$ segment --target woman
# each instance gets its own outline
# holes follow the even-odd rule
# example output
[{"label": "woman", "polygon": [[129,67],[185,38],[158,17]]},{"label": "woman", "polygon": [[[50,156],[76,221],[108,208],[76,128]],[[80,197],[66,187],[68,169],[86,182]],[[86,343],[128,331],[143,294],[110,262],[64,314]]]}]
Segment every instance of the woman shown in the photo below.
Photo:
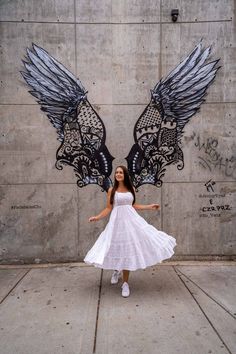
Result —
[{"label": "woman", "polygon": [[107,201],[107,206],[99,215],[88,218],[90,222],[97,221],[111,213],[110,219],[106,227],[86,256],[84,261],[97,267],[115,270],[111,279],[112,284],[117,284],[122,270],[123,272],[122,297],[128,297],[130,293],[128,282],[129,276],[129,272],[138,269],[144,269],[172,256],[174,253],[173,249],[176,245],[176,240],[172,237],[148,224],[135,210],[158,210],[160,205],[156,204],[143,205],[135,203],[135,193],[126,166],[118,166],[115,172],[114,187],[108,190]]}]

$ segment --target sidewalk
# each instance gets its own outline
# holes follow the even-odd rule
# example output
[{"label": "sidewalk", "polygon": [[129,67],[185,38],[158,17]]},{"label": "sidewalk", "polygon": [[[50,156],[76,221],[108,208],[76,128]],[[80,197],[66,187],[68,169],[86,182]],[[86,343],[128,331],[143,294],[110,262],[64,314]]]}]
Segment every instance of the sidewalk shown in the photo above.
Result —
[{"label": "sidewalk", "polygon": [[122,299],[120,285],[110,285],[111,271],[102,270],[79,263],[56,265],[0,266],[0,354],[139,354],[236,354],[236,262],[184,262],[168,262],[143,270],[132,272],[130,278],[131,296]]}]

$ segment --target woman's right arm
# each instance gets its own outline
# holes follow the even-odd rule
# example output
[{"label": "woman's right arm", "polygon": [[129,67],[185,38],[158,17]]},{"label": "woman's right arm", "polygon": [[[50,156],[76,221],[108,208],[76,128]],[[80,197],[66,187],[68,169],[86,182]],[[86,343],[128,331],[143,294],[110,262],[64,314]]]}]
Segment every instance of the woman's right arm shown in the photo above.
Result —
[{"label": "woman's right arm", "polygon": [[107,195],[107,203],[106,208],[101,211],[98,215],[90,217],[89,220],[90,222],[95,221],[97,221],[108,215],[111,212],[112,208],[112,204],[110,203],[110,199],[112,188],[109,188]]}]

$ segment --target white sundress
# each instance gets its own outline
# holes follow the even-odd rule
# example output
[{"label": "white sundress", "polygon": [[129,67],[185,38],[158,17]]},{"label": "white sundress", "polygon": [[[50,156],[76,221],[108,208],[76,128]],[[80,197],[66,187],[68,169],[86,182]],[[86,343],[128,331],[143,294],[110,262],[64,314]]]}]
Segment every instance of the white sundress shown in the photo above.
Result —
[{"label": "white sundress", "polygon": [[86,263],[91,264],[99,268],[115,270],[128,270],[133,271],[139,269],[143,269],[161,262],[165,259],[170,258],[174,253],[174,248],[177,244],[175,238],[163,232],[158,230],[153,226],[147,223],[136,211],[132,205],[133,200],[133,196],[131,192],[115,192],[114,201],[109,221],[104,230],[100,235],[97,240],[84,259]]}]

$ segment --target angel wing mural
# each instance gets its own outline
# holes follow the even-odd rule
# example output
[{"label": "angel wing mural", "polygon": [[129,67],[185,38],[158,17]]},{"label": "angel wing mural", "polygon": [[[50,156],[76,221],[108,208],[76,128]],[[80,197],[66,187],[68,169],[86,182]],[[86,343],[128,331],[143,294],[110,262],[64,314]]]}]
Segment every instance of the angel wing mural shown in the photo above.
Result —
[{"label": "angel wing mural", "polygon": [[[72,166],[78,179],[77,183],[80,188],[90,184],[96,184],[106,191],[112,184],[110,177],[112,170],[112,164],[113,158],[105,145],[106,135],[105,127],[101,119],[87,99],[87,93],[81,82],[59,62],[43,49],[32,43],[32,49],[27,49],[27,59],[23,61],[25,68],[21,73],[31,89],[29,92],[35,97],[52,124],[57,129],[58,139],[61,143],[56,153],[56,167],[61,170],[65,164]],[[207,89],[214,79],[220,67],[216,67],[219,59],[206,63],[211,50],[210,46],[204,50],[200,42],[194,49],[166,78],[159,81],[151,92],[151,100],[139,118],[135,125],[133,133],[135,142],[126,158],[130,175],[136,189],[143,184],[150,184],[160,187],[162,183],[162,179],[168,165],[175,164],[180,171],[184,166],[183,152],[180,145],[185,126],[193,115],[200,109],[200,105],[204,102]]]},{"label": "angel wing mural", "polygon": [[144,184],[151,184],[159,187],[163,184],[162,179],[168,165],[175,164],[180,171],[184,166],[184,157],[180,145],[185,126],[193,115],[200,109],[200,105],[205,101],[204,97],[209,86],[213,81],[219,68],[217,65],[219,59],[206,63],[206,61],[210,54],[211,48],[202,49],[202,45],[200,42],[194,49],[166,78],[159,81],[151,92],[151,100],[137,121],[134,128],[133,134],[135,142],[126,158],[128,165],[128,169],[135,187],[136,188]]},{"label": "angel wing mural", "polygon": [[72,166],[78,179],[77,183],[80,188],[89,184],[98,184],[103,190],[107,190],[112,183],[109,177],[112,171],[112,162],[113,158],[105,145],[106,135],[105,127],[101,119],[87,99],[87,93],[81,82],[59,62],[43,49],[32,43],[32,50],[27,49],[27,57],[24,62],[25,71],[21,72],[25,80],[32,90],[28,91],[35,97],[41,106],[41,110],[45,112],[50,121],[57,131],[58,139],[61,143],[56,154],[56,167],[61,170],[65,164]]}]

